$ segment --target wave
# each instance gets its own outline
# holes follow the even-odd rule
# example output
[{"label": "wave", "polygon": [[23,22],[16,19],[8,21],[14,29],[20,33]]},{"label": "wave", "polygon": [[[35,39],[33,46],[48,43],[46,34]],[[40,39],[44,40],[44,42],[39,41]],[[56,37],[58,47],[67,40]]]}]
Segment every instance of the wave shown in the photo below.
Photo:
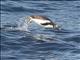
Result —
[{"label": "wave", "polygon": [[7,2],[9,3],[1,4],[1,11],[2,11],[15,12],[25,12],[36,13],[38,12],[43,13],[47,11],[45,11],[40,9],[28,8],[23,6],[25,5],[21,6],[20,7],[19,3],[15,2],[17,3],[13,2]]},{"label": "wave", "polygon": [[[48,1],[74,1],[74,0],[46,0]],[[27,1],[25,0],[1,0],[4,1]],[[42,0],[26,0],[29,1],[44,1]],[[76,0],[75,1],[79,1],[80,0]],[[45,1],[47,1],[45,0],[43,0]]]},{"label": "wave", "polygon": [[3,24],[5,25],[1,25],[0,30],[10,31],[17,30],[24,31],[28,31],[28,25],[25,21],[25,20],[24,16],[23,18],[19,18],[21,19],[15,22],[17,23],[11,23],[10,22],[8,23]]},{"label": "wave", "polygon": [[70,37],[63,39],[68,42],[69,41],[70,42],[71,41],[75,42],[80,43],[80,35],[78,35]]}]

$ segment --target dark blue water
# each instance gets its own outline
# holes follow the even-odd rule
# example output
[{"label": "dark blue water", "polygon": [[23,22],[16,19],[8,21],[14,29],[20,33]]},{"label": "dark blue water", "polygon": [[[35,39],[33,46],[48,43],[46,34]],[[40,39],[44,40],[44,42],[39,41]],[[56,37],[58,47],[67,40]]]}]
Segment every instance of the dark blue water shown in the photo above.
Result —
[{"label": "dark blue water", "polygon": [[[18,1],[8,0],[5,0],[1,1],[1,25],[0,29],[1,33],[1,60],[80,60],[80,1],[24,1],[20,0]],[[51,20],[56,22],[56,23],[60,25],[63,30],[58,31],[54,31],[51,29],[46,29],[42,28],[35,24],[33,23],[29,28],[25,22],[25,17],[30,15],[43,15],[48,16]]]}]

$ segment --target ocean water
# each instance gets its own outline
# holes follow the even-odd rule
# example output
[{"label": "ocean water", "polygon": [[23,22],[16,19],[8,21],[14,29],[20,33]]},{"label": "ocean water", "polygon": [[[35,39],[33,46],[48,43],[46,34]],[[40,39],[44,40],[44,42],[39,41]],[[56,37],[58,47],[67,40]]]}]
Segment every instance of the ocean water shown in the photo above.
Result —
[{"label": "ocean water", "polygon": [[[0,42],[1,40],[1,60],[80,60],[80,1],[30,1],[18,0],[20,1],[12,0],[2,0],[1,3],[1,13],[0,11],[1,17],[0,16],[1,22],[1,28],[0,26],[1,37]],[[45,29],[39,26],[34,23],[33,23],[30,25],[29,25],[24,21],[26,20],[27,22],[26,16],[30,16],[31,15],[43,15],[48,17],[54,22],[55,22],[61,26],[62,30],[58,31],[55,31],[51,29]]]}]

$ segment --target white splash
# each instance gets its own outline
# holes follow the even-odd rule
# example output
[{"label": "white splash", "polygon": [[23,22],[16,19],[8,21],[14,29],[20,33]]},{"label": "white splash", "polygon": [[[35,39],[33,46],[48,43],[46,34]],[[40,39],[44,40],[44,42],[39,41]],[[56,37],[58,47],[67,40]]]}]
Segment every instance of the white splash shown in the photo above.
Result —
[{"label": "white splash", "polygon": [[23,17],[21,18],[17,21],[17,23],[18,27],[16,28],[22,31],[29,31],[28,27],[29,29],[29,25],[26,23],[25,19],[27,18]]},{"label": "white splash", "polygon": [[26,21],[28,20],[25,21],[25,17],[23,17],[21,18],[14,23],[10,22],[7,23],[2,26],[1,28],[5,30],[6,31],[18,30],[21,31],[29,31],[28,27],[29,29],[29,26]]}]

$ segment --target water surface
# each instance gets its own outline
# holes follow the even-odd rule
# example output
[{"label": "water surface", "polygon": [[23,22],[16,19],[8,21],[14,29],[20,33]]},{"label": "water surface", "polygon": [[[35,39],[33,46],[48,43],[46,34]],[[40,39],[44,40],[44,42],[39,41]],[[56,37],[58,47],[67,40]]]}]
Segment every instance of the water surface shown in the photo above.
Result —
[{"label": "water surface", "polygon": [[[0,27],[1,35],[1,59],[4,60],[80,60],[80,1],[24,1],[20,0],[20,1],[7,0],[3,0],[2,2],[1,0],[1,29]],[[56,23],[60,25],[63,30],[59,31],[55,31],[51,29],[48,30],[48,29],[41,28],[41,27],[33,23],[32,26],[31,25],[28,29],[28,25],[24,22],[26,16],[30,16],[28,15],[43,15],[48,16],[51,20],[56,22]]]}]

